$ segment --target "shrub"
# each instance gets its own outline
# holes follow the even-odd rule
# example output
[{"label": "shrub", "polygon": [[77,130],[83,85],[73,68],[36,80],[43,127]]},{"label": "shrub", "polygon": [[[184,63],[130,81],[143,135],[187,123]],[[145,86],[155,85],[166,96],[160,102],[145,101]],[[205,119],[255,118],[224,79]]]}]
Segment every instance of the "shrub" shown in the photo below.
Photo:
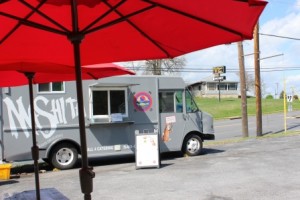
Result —
[{"label": "shrub", "polygon": [[270,94],[266,96],[266,99],[274,99],[274,97]]}]

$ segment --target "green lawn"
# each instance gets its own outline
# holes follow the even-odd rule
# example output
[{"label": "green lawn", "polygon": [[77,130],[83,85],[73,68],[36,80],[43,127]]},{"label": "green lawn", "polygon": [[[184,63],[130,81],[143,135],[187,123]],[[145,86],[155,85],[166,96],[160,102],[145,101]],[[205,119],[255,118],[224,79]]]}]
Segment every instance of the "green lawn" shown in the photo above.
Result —
[{"label": "green lawn", "polygon": [[[240,117],[241,115],[241,99],[229,98],[224,98],[219,102],[218,98],[199,98],[195,98],[197,104],[200,109],[209,113],[215,118],[213,119],[220,119],[232,117]],[[284,108],[283,99],[262,99],[262,110],[263,114],[279,112],[283,112]],[[248,115],[255,115],[256,113],[256,99],[254,98],[248,98],[247,101],[247,109]],[[294,100],[292,104],[293,108],[293,110],[300,110],[300,101],[298,100]]]}]

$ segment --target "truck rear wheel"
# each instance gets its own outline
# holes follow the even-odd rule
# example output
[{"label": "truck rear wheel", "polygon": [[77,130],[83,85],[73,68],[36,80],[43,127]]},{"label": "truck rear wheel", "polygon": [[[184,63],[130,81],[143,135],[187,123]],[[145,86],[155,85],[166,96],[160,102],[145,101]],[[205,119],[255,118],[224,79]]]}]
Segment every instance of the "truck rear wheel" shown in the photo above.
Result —
[{"label": "truck rear wheel", "polygon": [[69,169],[74,167],[78,160],[78,153],[76,149],[72,144],[66,143],[61,143],[54,147],[50,156],[51,163],[53,166],[53,167],[64,170],[65,169]]},{"label": "truck rear wheel", "polygon": [[202,146],[203,146],[202,140],[199,136],[195,134],[190,134],[192,135],[187,136],[184,141],[183,148],[183,153],[189,156],[195,156],[200,154],[202,150]]}]

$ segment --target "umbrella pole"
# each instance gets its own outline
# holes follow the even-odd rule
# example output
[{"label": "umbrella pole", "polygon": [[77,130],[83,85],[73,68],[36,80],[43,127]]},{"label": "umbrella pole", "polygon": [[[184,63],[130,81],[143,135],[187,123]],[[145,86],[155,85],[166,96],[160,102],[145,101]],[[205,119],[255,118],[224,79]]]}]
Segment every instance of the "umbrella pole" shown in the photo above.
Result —
[{"label": "umbrella pole", "polygon": [[33,81],[34,73],[30,72],[24,73],[27,78],[28,78],[29,84],[30,103],[31,118],[32,134],[33,145],[31,149],[32,157],[34,161],[34,170],[35,176],[36,194],[36,199],[39,200],[40,200],[40,194],[39,175],[39,168],[38,164],[39,154],[39,149],[37,145],[36,138],[36,137],[35,118],[33,96]]},{"label": "umbrella pole", "polygon": [[72,0],[72,18],[73,34],[69,38],[73,45],[74,49],[74,53],[76,77],[77,96],[79,116],[79,123],[80,135],[81,149],[82,167],[79,172],[81,188],[82,193],[84,193],[84,200],[91,200],[91,194],[93,190],[93,179],[95,175],[92,168],[88,166],[87,147],[86,135],[85,126],[84,107],[83,96],[82,81],[81,72],[80,49],[80,45],[82,38],[83,40],[83,35],[79,31],[78,24],[78,20],[77,5],[76,0]]}]

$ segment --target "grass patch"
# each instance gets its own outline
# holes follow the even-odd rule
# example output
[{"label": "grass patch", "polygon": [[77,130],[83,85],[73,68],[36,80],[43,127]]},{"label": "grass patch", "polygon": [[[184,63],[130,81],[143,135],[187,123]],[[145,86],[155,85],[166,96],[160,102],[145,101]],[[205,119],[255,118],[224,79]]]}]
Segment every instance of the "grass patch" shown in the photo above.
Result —
[{"label": "grass patch", "polygon": [[265,135],[262,137],[257,137],[257,139],[260,139],[273,138],[286,137],[291,136],[300,135],[300,131],[287,131],[286,133],[284,132],[279,133],[275,134],[269,134]]},{"label": "grass patch", "polygon": [[241,137],[239,138],[227,139],[223,140],[213,141],[205,141],[205,147],[215,146],[228,144],[237,143],[249,140],[250,138],[251,137],[245,138]]},{"label": "grass patch", "polygon": [[[220,103],[218,99],[219,98],[204,98],[196,97],[195,99],[197,104],[200,109],[211,114],[214,118],[215,119],[224,119],[234,117],[240,117],[241,115],[241,99],[233,98],[227,98],[221,99]],[[275,113],[284,111],[284,106],[283,99],[262,99],[262,113],[265,114]],[[248,98],[247,101],[247,108],[248,116],[252,116],[256,114],[256,98]],[[300,110],[300,101],[296,100],[292,103],[293,109],[294,110]]]},{"label": "grass patch", "polygon": [[245,137],[247,138],[242,137],[230,139],[221,140],[217,141],[206,141],[205,143],[205,147],[215,146],[222,145],[237,143],[249,140],[257,139],[259,140],[273,138],[289,137],[292,136],[300,135],[300,131],[287,131],[286,133],[284,132],[273,134],[268,134],[261,137]]}]

